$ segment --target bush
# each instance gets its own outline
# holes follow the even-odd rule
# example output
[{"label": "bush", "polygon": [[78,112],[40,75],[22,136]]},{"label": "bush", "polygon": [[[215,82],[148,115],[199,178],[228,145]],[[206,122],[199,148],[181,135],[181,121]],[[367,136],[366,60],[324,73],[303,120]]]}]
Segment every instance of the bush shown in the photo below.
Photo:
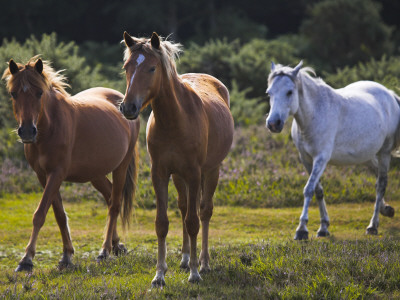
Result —
[{"label": "bush", "polygon": [[[88,88],[98,86],[102,86],[120,89],[125,84],[122,78],[116,78],[110,81],[101,74],[101,66],[90,67],[86,62],[86,59],[78,55],[79,47],[73,42],[66,43],[57,41],[57,35],[53,33],[49,35],[44,34],[40,40],[33,36],[27,40],[22,44],[14,40],[4,40],[0,48],[0,61],[8,62],[11,58],[18,62],[26,62],[32,57],[39,54],[43,59],[51,62],[53,67],[57,70],[63,70],[71,87],[68,92],[74,94]],[[12,115],[12,111],[10,98],[4,84],[0,84],[0,128],[5,127],[10,127],[15,125]],[[4,63],[4,69],[8,66]]]},{"label": "bush", "polygon": [[336,88],[341,88],[353,82],[361,80],[370,80],[378,82],[393,90],[398,93],[400,85],[400,57],[388,57],[384,56],[379,60],[372,59],[365,63],[359,63],[353,67],[346,67],[339,69],[333,74],[324,73],[324,75],[326,82]]},{"label": "bush", "polygon": [[192,43],[181,58],[178,67],[180,73],[193,72],[210,74],[222,81],[230,89],[231,99],[231,107],[236,125],[243,125],[258,124],[267,112],[267,106],[265,98],[265,91],[267,87],[267,77],[269,72],[270,62],[273,60],[285,64],[296,64],[300,60],[297,56],[297,49],[291,44],[289,39],[274,40],[270,41],[259,39],[254,39],[249,42],[242,45],[239,40],[228,42],[226,38],[222,40],[212,40],[208,42],[203,46]]}]

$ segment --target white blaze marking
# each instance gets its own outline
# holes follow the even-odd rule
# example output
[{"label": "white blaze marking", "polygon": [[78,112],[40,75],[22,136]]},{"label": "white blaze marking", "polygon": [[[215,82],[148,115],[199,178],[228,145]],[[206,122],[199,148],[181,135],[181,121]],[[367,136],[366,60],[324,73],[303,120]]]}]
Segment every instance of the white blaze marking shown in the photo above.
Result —
[{"label": "white blaze marking", "polygon": [[[145,60],[145,56],[143,54],[139,54],[139,55],[136,61],[137,63],[137,67]],[[130,81],[130,85],[128,91],[128,93],[131,88],[133,83],[133,81],[136,73],[136,69],[132,76]]]},{"label": "white blaze marking", "polygon": [[139,54],[139,55],[136,62],[137,62],[137,66],[139,66],[145,59],[144,55],[143,54]]}]

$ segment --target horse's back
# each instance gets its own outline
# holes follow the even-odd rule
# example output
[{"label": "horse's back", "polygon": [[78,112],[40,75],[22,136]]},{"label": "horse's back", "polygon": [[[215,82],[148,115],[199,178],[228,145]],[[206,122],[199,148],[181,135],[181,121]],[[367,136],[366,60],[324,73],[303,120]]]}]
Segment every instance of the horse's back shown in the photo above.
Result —
[{"label": "horse's back", "polygon": [[124,95],[118,91],[109,88],[99,87],[95,87],[83,91],[73,96],[73,98],[80,99],[103,99],[108,101],[114,105],[114,106],[119,107],[119,106],[122,101],[124,97]]},{"label": "horse's back", "polygon": [[186,73],[181,76],[182,80],[188,83],[193,88],[203,101],[216,101],[223,100],[228,107],[230,106],[229,92],[225,85],[219,80],[211,75],[198,73]]},{"label": "horse's back", "polygon": [[[332,149],[330,163],[339,165],[342,164],[356,164],[365,162],[369,160],[382,150],[389,151],[397,144],[397,132],[399,127],[400,113],[400,106],[393,92],[381,85],[377,83],[369,81],[360,81],[351,84],[341,89],[333,90],[329,95],[330,100],[326,99],[323,101],[330,101],[329,110],[324,113],[320,118],[320,124],[313,129],[320,134],[311,136],[324,136],[325,138],[319,142],[323,145],[331,145]],[[296,123],[291,132],[296,134]],[[298,136],[294,140],[302,139]]]}]

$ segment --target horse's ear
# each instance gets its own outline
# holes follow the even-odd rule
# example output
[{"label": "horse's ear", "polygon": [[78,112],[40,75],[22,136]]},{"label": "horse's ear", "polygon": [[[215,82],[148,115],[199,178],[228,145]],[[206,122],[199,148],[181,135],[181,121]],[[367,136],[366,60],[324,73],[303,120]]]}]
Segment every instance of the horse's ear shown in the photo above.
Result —
[{"label": "horse's ear", "polygon": [[19,69],[17,65],[12,58],[9,62],[9,69],[12,75],[16,74],[18,71],[19,73]]},{"label": "horse's ear", "polygon": [[275,67],[276,67],[274,62],[272,60],[271,63],[271,69],[270,67],[271,71],[272,73],[275,69]]},{"label": "horse's ear", "polygon": [[123,35],[126,46],[129,48],[135,45],[135,42],[131,36],[130,36],[125,30]]},{"label": "horse's ear", "polygon": [[40,74],[42,74],[43,70],[43,63],[41,59],[40,58],[36,61],[35,66],[35,70]]},{"label": "horse's ear", "polygon": [[153,48],[158,49],[160,48],[160,39],[157,33],[155,32],[154,31],[151,37],[151,44]]},{"label": "horse's ear", "polygon": [[296,77],[303,64],[303,63],[302,59],[297,66],[293,69],[292,73],[293,77]]}]

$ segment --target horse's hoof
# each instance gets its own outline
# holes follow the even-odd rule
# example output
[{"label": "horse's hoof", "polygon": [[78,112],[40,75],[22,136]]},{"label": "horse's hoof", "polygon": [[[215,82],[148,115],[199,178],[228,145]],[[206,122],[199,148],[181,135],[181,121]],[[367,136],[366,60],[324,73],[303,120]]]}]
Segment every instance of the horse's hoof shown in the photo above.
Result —
[{"label": "horse's hoof", "polygon": [[33,268],[33,263],[31,262],[21,262],[21,264],[20,262],[15,270],[15,272],[23,272],[21,271],[31,272]]},{"label": "horse's hoof", "polygon": [[308,238],[308,232],[306,231],[299,230],[301,231],[296,231],[295,235],[294,240],[307,240]]},{"label": "horse's hoof", "polygon": [[156,276],[152,281],[151,285],[153,289],[154,288],[161,288],[165,286],[165,281],[163,277],[158,277]]},{"label": "horse's hoof", "polygon": [[368,227],[366,231],[366,234],[371,235],[376,235],[378,234],[378,230],[376,228],[372,227]]},{"label": "horse's hoof", "polygon": [[382,215],[385,216],[390,217],[394,217],[395,212],[394,208],[388,205],[387,204],[381,212]]},{"label": "horse's hoof", "polygon": [[200,283],[198,282],[202,281],[202,279],[199,273],[197,272],[191,272],[189,277],[188,280],[191,283]]},{"label": "horse's hoof", "polygon": [[187,271],[189,271],[189,267],[188,262],[182,260],[180,264],[180,269]]},{"label": "horse's hoof", "polygon": [[125,244],[121,244],[119,243],[115,245],[114,245],[112,250],[114,255],[116,256],[125,255],[127,252],[127,248],[123,245]]},{"label": "horse's hoof", "polygon": [[62,260],[60,260],[58,264],[58,269],[61,270],[62,270],[74,267],[74,266],[70,260],[66,261]]},{"label": "horse's hoof", "polygon": [[317,237],[326,237],[330,236],[330,235],[329,231],[318,231],[317,233]]},{"label": "horse's hoof", "polygon": [[99,263],[105,260],[109,257],[108,251],[104,249],[100,252],[100,253],[96,260]]},{"label": "horse's hoof", "polygon": [[199,272],[201,274],[205,274],[211,272],[211,268],[207,265],[205,266],[201,265]]}]

